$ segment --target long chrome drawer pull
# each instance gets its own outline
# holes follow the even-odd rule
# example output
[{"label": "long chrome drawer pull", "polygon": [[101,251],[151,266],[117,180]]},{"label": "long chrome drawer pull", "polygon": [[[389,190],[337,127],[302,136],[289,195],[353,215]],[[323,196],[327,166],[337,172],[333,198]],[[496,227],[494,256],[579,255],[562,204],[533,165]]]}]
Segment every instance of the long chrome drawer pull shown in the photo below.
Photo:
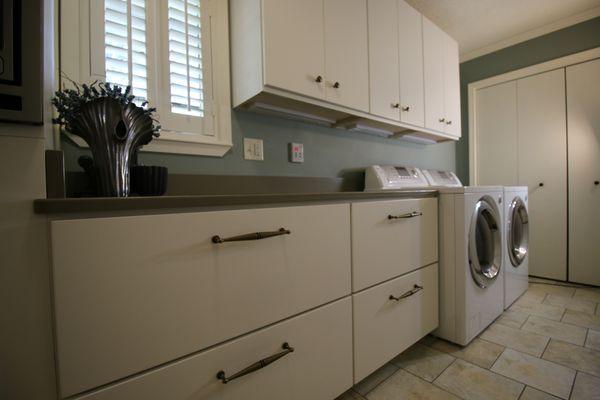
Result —
[{"label": "long chrome drawer pull", "polygon": [[216,235],[212,237],[212,242],[216,244],[227,242],[239,241],[243,241],[258,240],[276,236],[288,234],[291,234],[291,231],[281,227],[278,231],[262,232],[258,232],[225,238],[221,238],[220,236]]},{"label": "long chrome drawer pull", "polygon": [[273,355],[265,358],[258,361],[238,372],[234,374],[229,377],[226,377],[225,372],[222,370],[217,373],[216,378],[224,384],[248,374],[252,373],[265,367],[281,358],[290,353],[294,351],[294,348],[290,346],[286,341],[282,346],[283,351]]},{"label": "long chrome drawer pull", "polygon": [[392,295],[389,296],[389,300],[400,301],[400,300],[411,296],[423,289],[423,287],[416,284],[415,284],[413,289],[403,294],[398,297],[396,297]]},{"label": "long chrome drawer pull", "polygon": [[392,220],[393,219],[405,219],[417,217],[421,216],[424,214],[422,212],[414,211],[409,213],[398,215],[388,215],[388,219]]}]

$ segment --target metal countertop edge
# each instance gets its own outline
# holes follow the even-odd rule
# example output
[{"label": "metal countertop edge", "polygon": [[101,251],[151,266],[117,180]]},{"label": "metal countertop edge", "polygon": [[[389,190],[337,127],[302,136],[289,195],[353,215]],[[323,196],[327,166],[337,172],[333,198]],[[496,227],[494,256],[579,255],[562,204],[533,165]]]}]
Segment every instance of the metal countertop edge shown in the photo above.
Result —
[{"label": "metal countertop edge", "polygon": [[190,208],[224,206],[236,206],[266,204],[299,203],[344,201],[378,199],[413,198],[434,197],[438,194],[437,190],[426,190],[389,191],[383,192],[346,192],[312,193],[254,194],[224,195],[159,196],[116,198],[76,198],[54,199],[40,199],[34,200],[34,211],[38,214],[56,214],[119,211],[132,211],[155,210],[174,208]]}]

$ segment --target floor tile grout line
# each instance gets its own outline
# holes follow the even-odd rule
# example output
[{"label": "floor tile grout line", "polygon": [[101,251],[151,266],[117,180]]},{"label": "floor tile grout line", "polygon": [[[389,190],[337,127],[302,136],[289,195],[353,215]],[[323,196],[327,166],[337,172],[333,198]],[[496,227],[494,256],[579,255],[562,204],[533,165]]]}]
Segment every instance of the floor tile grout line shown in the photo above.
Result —
[{"label": "floor tile grout line", "polygon": [[491,372],[495,372],[491,370],[493,367],[500,358],[505,351],[506,351],[507,347],[505,345],[504,348],[502,352],[498,355],[492,364],[489,369]]},{"label": "floor tile grout line", "polygon": [[[549,346],[551,341],[552,341],[552,339],[550,336],[549,339],[545,346],[543,351],[542,352],[539,357],[541,359],[543,359],[544,354]],[[546,361],[548,361],[547,359]]]},{"label": "floor tile grout line", "polygon": [[[451,394],[456,397],[463,400],[468,400],[458,395],[436,384],[435,383],[435,382],[439,377],[430,382],[423,378],[403,368],[400,368],[404,371],[429,384],[434,386],[438,389],[443,391],[443,392]],[[458,359],[454,358],[456,359],[447,367],[442,372],[442,373],[457,361]]]},{"label": "floor tile grout line", "polygon": [[568,395],[567,399],[571,399],[575,385],[575,383],[577,379],[577,377],[580,371],[576,370],[575,371],[575,375],[573,381],[573,382],[570,389],[569,396]]}]

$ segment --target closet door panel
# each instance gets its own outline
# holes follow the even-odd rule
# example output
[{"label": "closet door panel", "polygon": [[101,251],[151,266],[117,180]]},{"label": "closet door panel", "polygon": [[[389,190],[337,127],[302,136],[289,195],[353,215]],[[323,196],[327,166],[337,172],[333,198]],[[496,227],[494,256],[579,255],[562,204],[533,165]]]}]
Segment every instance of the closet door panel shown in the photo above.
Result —
[{"label": "closet door panel", "polygon": [[529,275],[566,281],[567,249],[567,163],[566,130],[565,87],[564,68],[517,80],[518,128],[518,165],[519,185],[528,186],[529,190],[530,234],[530,244]]},{"label": "closet door panel", "polygon": [[600,82],[600,59],[567,68],[567,98],[569,173],[569,281],[595,285],[600,285],[600,269],[598,265],[600,258],[600,246],[598,246],[598,230],[600,226],[600,92],[594,82]]},{"label": "closet door panel", "polygon": [[476,165],[477,165],[475,185],[492,185],[513,186],[518,184],[517,133],[517,85],[515,80],[501,84],[477,90],[476,103],[476,130],[477,134],[475,146]]}]

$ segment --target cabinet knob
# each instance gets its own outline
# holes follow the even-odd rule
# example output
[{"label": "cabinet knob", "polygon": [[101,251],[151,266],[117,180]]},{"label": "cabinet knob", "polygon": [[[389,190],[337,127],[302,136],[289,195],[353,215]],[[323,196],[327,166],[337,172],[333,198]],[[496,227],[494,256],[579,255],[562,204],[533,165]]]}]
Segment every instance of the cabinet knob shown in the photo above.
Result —
[{"label": "cabinet knob", "polygon": [[390,105],[394,108],[400,108],[400,103],[393,103]]},{"label": "cabinet knob", "polygon": [[340,84],[339,82],[335,82],[332,86],[334,86],[332,87],[336,89],[340,88]]},{"label": "cabinet knob", "polygon": [[451,125],[452,123],[452,121],[451,120],[447,120],[446,123],[447,125]]},{"label": "cabinet knob", "polygon": [[600,181],[599,180],[595,180],[594,183],[594,185],[598,186],[599,184],[600,186]]},{"label": "cabinet knob", "polygon": [[440,118],[439,121],[441,123],[445,122],[445,118]]},{"label": "cabinet knob", "polygon": [[321,83],[323,79],[321,75],[319,75],[315,78],[315,82],[320,83]]},{"label": "cabinet knob", "polygon": [[403,108],[402,106],[402,111],[405,111],[406,112],[410,111],[410,106],[404,106]]},{"label": "cabinet knob", "polygon": [[541,181],[538,185],[539,187],[543,187],[544,185],[543,181],[542,183]]}]

